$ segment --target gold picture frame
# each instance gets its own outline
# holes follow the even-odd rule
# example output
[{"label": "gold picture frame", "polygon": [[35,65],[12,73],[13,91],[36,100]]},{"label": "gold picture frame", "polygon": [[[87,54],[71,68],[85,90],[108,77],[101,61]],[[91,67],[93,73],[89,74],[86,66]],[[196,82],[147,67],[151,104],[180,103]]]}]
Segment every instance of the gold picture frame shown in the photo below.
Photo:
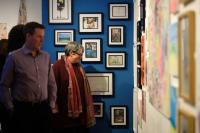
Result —
[{"label": "gold picture frame", "polygon": [[182,4],[186,5],[194,0],[180,0],[180,3],[184,3]]},{"label": "gold picture frame", "polygon": [[179,88],[180,86],[179,93],[180,97],[181,97],[187,102],[193,105],[195,105],[195,61],[194,57],[195,47],[195,14],[193,11],[189,11],[179,17],[178,24],[178,32],[179,58],[178,67],[179,65]]},{"label": "gold picture frame", "polygon": [[178,133],[195,133],[195,118],[194,116],[190,114],[185,111],[181,110],[179,110],[178,115]]}]

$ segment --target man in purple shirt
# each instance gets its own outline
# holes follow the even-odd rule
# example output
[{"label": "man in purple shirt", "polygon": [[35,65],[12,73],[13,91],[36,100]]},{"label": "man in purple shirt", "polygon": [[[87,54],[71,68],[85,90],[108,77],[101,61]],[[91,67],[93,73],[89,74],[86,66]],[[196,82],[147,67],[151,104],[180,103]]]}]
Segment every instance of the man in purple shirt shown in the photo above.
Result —
[{"label": "man in purple shirt", "polygon": [[44,36],[44,26],[38,23],[34,22],[28,22],[24,27],[25,43],[23,47],[11,53],[8,57],[4,66],[2,76],[0,83],[0,101],[5,107],[13,119],[14,127],[14,132],[27,133],[50,133],[50,127],[49,123],[51,110],[54,112],[56,106],[55,105],[57,89],[56,85],[55,80],[51,66],[49,54],[41,50],[41,47]]}]

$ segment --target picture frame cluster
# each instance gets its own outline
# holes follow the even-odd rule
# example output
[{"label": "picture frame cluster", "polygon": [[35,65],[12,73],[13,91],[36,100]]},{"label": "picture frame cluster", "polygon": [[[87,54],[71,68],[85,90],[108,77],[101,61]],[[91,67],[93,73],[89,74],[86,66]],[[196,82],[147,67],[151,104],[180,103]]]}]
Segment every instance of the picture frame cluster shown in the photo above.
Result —
[{"label": "picture frame cluster", "polygon": [[[126,38],[125,34],[126,32],[126,26],[114,24],[115,25],[107,25],[107,41],[104,41],[103,38],[95,37],[84,37],[85,35],[104,34],[104,14],[101,12],[78,12],[78,22],[77,33],[76,33],[76,29],[62,28],[54,29],[54,47],[64,47],[68,42],[76,40],[76,34],[78,33],[83,36],[80,39],[80,44],[83,46],[84,50],[81,61],[82,63],[86,63],[99,64],[103,63],[103,57],[105,57],[105,68],[110,70],[126,69],[127,59],[127,52],[119,50],[115,51],[103,51],[104,43],[107,42],[107,46],[111,49],[118,48],[125,48]],[[90,84],[92,96],[113,96],[114,94],[115,79],[114,72],[86,72],[86,75]],[[49,0],[49,24],[55,24],[59,25],[63,24],[68,25],[73,25],[73,0]],[[108,11],[109,21],[115,21],[120,20],[124,21],[129,20],[129,3],[108,3]],[[110,122],[111,126],[118,127],[123,127],[127,126],[128,122],[128,114],[126,106],[116,105],[115,106],[111,105],[110,108]],[[104,107],[105,105],[103,101],[94,102],[95,116],[97,118],[104,118]],[[64,51],[60,50],[56,52],[56,59],[58,60],[62,59],[65,55]],[[105,53],[105,55],[102,54]]]}]

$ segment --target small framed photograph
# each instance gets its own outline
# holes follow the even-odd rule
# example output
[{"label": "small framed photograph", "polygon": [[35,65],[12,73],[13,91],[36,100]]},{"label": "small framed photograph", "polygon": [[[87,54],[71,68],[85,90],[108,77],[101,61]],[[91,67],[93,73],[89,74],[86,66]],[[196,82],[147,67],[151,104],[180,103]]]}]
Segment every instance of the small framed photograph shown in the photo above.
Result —
[{"label": "small framed photograph", "polygon": [[110,117],[111,122],[111,126],[127,126],[128,124],[127,125],[128,121],[127,106],[112,106],[110,107],[111,111],[111,119]]},{"label": "small framed photograph", "polygon": [[195,133],[195,117],[192,115],[182,110],[179,110],[178,119],[178,133]]},{"label": "small framed photograph", "polygon": [[113,95],[114,77],[114,73],[106,72],[108,73],[86,73],[86,75],[87,75],[91,90],[92,95],[106,95],[111,96]]},{"label": "small framed photograph", "polygon": [[129,13],[128,8],[129,8],[127,3],[118,4],[114,3],[110,3],[109,6],[109,19],[128,19],[129,17]]},{"label": "small framed photograph", "polygon": [[65,30],[59,30],[61,29],[57,30],[59,29],[55,30],[54,35],[55,33],[55,46],[64,46],[70,41],[74,41],[74,30],[69,30],[71,29]]},{"label": "small framed photograph", "polygon": [[122,26],[118,25],[119,26],[108,26],[108,30],[109,38],[108,36],[109,44],[108,42],[109,46],[123,46],[124,44],[124,27],[126,26]]},{"label": "small framed photograph", "polygon": [[125,62],[126,56],[125,58],[126,54],[125,52],[106,52],[106,67],[107,69],[111,68],[114,69],[112,68],[119,69],[124,69],[126,66],[126,60]]},{"label": "small framed photograph", "polygon": [[92,63],[97,62],[95,63],[101,62],[101,46],[102,40],[99,38],[82,38],[81,41],[81,43],[84,48],[84,52],[82,57],[82,61],[83,63],[87,62],[88,63]]},{"label": "small framed photograph", "polygon": [[195,81],[195,73],[196,75],[195,68],[196,64],[194,55],[195,51],[195,45],[196,47],[195,40],[195,12],[193,11],[189,11],[179,17],[178,22],[178,36],[179,34],[178,42],[178,46],[179,52],[178,50],[179,56],[178,62],[179,72],[179,87],[180,87],[179,92],[180,98],[181,96],[184,100],[192,105],[195,105]]},{"label": "small framed photograph", "polygon": [[103,14],[101,13],[79,13],[79,32],[82,33],[101,33],[103,28],[103,19],[102,21],[103,17]]},{"label": "small framed photograph", "polygon": [[65,56],[65,52],[63,51],[57,51],[57,60],[61,59]]},{"label": "small framed photograph", "polygon": [[102,102],[95,102],[93,103],[94,105],[94,110],[96,119],[97,118],[103,118],[104,108],[104,103]]},{"label": "small framed photograph", "polygon": [[63,24],[63,23],[65,24],[72,23],[72,0],[49,0],[49,23]]}]

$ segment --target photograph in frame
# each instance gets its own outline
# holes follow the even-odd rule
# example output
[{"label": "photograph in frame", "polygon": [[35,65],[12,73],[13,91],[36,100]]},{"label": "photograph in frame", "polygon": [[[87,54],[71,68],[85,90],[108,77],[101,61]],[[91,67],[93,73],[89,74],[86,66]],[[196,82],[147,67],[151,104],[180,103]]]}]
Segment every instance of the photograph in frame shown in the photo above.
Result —
[{"label": "photograph in frame", "polygon": [[49,0],[49,23],[58,23],[56,24],[62,23],[60,24],[65,23],[67,24],[70,23],[68,24],[72,23],[72,0]]},{"label": "photograph in frame", "polygon": [[120,4],[110,3],[109,6],[109,13],[110,11],[109,15],[109,19],[128,19],[129,17],[128,8],[128,4]]},{"label": "photograph in frame", "polygon": [[103,24],[102,25],[103,21],[102,19],[103,15],[102,13],[79,13],[79,32],[82,33],[100,33],[102,32]]},{"label": "photograph in frame", "polygon": [[102,102],[94,102],[94,106],[95,116],[97,118],[102,118],[103,117],[104,107],[104,103]]},{"label": "photograph in frame", "polygon": [[109,37],[108,41],[109,39],[109,46],[123,46],[124,44],[124,26],[108,26],[108,31],[109,29],[108,33],[109,35],[108,39]]},{"label": "photograph in frame", "polygon": [[56,29],[54,35],[55,33],[55,46],[63,46],[64,44],[64,46],[70,41],[74,41],[74,30],[60,30]]},{"label": "photograph in frame", "polygon": [[125,106],[111,106],[111,126],[127,126],[127,107]]},{"label": "photograph in frame", "polygon": [[65,52],[63,51],[57,51],[57,60],[61,59],[65,56]]},{"label": "photograph in frame", "polygon": [[88,73],[88,72],[86,73],[90,86],[91,90],[91,94],[94,95],[105,95],[112,96],[113,94],[113,90],[114,86],[113,88],[114,83],[113,85],[114,79],[114,73]]},{"label": "photograph in frame", "polygon": [[113,52],[106,52],[106,68],[110,69],[108,68],[116,69],[114,68],[119,69],[124,69],[126,66],[125,59],[126,59],[125,55],[126,57],[126,53],[124,52],[115,52],[117,53]]},{"label": "photograph in frame", "polygon": [[85,62],[90,63],[90,62],[92,63],[97,62],[95,63],[100,62],[101,62],[101,39],[99,38],[82,38],[81,41],[82,47],[83,45],[84,50],[82,58],[82,62],[84,63]]}]

